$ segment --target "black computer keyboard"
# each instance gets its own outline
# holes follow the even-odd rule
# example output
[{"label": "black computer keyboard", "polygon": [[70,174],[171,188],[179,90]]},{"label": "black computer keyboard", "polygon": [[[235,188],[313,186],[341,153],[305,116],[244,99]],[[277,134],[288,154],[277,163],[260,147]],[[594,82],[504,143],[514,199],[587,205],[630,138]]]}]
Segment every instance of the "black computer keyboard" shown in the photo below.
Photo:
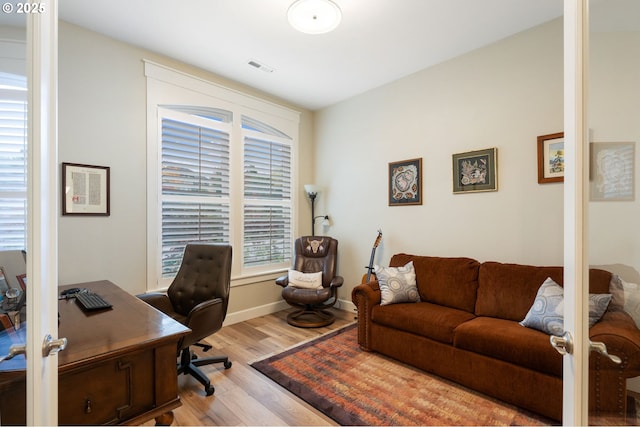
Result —
[{"label": "black computer keyboard", "polygon": [[88,292],[79,292],[74,295],[78,304],[83,310],[90,311],[105,309],[113,307],[112,305],[97,294]]}]

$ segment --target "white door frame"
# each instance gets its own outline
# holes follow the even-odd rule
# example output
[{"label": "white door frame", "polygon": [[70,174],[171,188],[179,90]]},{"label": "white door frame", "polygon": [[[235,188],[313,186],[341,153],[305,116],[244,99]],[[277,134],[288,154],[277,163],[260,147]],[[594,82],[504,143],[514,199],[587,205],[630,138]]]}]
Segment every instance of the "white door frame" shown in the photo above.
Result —
[{"label": "white door frame", "polygon": [[563,425],[588,425],[588,379],[589,333],[587,324],[588,298],[588,158],[587,102],[588,30],[588,0],[564,0],[564,124],[565,146],[564,205],[564,329],[573,336],[573,354],[568,354],[563,357]]},{"label": "white door frame", "polygon": [[46,334],[56,339],[58,334],[57,301],[58,270],[57,249],[58,190],[57,145],[57,31],[58,25],[57,0],[41,0],[41,13],[28,14],[27,19],[28,132],[27,255],[27,275],[29,283],[27,318],[27,425],[58,425],[58,395],[57,390],[58,356],[43,357],[43,344]]}]

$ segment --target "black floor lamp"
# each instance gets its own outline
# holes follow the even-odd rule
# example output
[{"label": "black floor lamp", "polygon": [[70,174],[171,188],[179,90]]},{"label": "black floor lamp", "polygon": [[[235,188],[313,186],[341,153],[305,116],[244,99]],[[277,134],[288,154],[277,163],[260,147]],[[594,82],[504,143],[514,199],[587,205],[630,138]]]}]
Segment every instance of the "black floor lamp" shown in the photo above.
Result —
[{"label": "black floor lamp", "polygon": [[307,194],[311,202],[311,222],[312,236],[315,236],[315,222],[317,218],[324,218],[323,225],[328,226],[329,224],[329,216],[325,215],[315,216],[314,206],[317,195],[320,191],[321,187],[311,184],[307,184],[304,186]]}]

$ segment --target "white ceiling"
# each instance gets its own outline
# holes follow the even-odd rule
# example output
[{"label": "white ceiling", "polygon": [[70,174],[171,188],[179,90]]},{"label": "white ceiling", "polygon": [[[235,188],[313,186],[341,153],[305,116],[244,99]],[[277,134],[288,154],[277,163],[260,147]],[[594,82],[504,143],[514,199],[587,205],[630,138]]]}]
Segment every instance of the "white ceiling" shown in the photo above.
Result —
[{"label": "white ceiling", "polygon": [[[287,9],[294,0],[59,0],[59,15],[61,19],[143,48],[160,53],[256,88],[312,110],[327,106],[552,19],[562,15],[562,0],[334,0],[344,12],[342,22],[334,32],[321,35],[308,35],[297,32],[287,23]],[[248,66],[251,59],[276,70],[270,73]]]},{"label": "white ceiling", "polygon": [[[561,16],[563,12],[563,0],[334,0],[344,12],[342,22],[334,32],[321,35],[308,35],[297,32],[286,22],[287,9],[294,0],[59,0],[59,15],[61,19],[140,47],[163,54],[269,93],[295,104],[314,110],[319,109]],[[623,29],[637,29],[640,24],[640,0],[591,0],[593,14],[599,22],[591,22],[599,31],[613,26]],[[268,73],[247,65],[251,59],[276,70]],[[0,24],[5,23],[18,15],[0,14]],[[593,13],[596,9],[606,6],[607,11]]]}]

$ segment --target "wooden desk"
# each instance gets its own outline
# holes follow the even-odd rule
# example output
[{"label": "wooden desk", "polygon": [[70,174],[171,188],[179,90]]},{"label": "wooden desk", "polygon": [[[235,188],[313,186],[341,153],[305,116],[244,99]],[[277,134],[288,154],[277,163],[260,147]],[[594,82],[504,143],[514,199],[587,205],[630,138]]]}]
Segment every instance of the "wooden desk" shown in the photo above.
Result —
[{"label": "wooden desk", "polygon": [[[170,424],[173,420],[172,410],[180,405],[178,393],[176,364],[177,360],[177,341],[190,330],[107,280],[66,286],[59,290],[74,287],[87,288],[94,291],[112,304],[112,309],[88,314],[82,311],[73,299],[59,301],[60,324],[58,336],[68,338],[67,348],[58,354],[59,366],[59,425],[81,424],[89,425],[106,424],[140,424],[154,418],[158,424]],[[6,367],[0,365],[0,411],[2,424],[25,424],[25,392],[24,370],[21,375],[15,370],[15,362]],[[17,356],[12,362],[23,356]]]}]

